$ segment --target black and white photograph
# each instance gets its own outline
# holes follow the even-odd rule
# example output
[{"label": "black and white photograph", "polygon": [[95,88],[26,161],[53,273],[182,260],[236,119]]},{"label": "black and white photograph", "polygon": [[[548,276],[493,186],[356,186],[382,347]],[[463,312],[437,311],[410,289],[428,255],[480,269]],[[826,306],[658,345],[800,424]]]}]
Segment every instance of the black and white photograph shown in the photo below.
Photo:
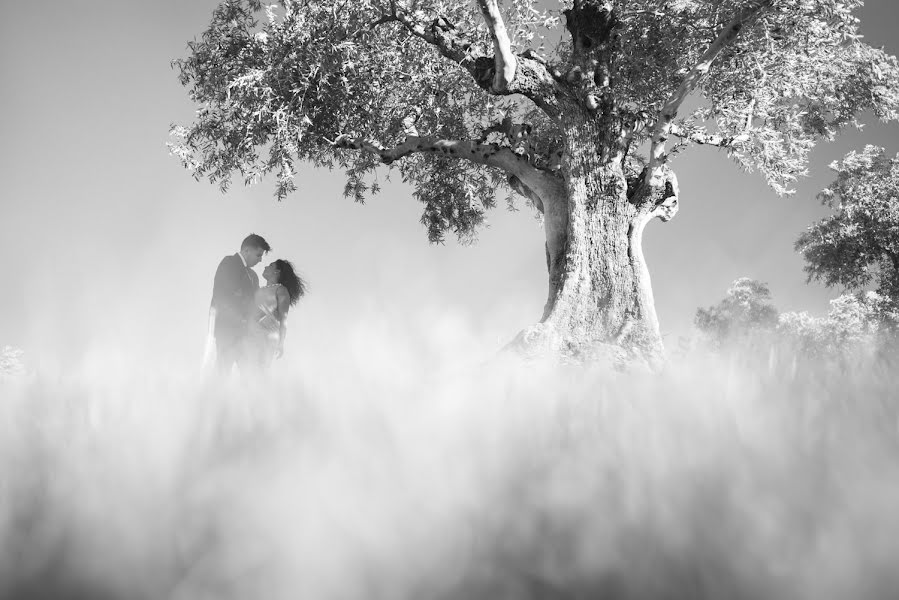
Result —
[{"label": "black and white photograph", "polygon": [[0,43],[0,600],[896,600],[899,596],[899,1],[894,0],[61,0],[2,3]]}]

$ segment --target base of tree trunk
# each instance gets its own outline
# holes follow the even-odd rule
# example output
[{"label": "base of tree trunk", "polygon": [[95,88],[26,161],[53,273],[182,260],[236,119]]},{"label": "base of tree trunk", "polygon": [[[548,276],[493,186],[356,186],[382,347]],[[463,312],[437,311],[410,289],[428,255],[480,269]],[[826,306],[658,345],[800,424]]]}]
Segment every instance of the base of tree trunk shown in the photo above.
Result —
[{"label": "base of tree trunk", "polygon": [[503,347],[502,352],[514,354],[526,360],[556,362],[560,364],[590,365],[600,367],[609,367],[617,370],[654,372],[659,370],[665,362],[662,353],[638,347],[629,347],[612,343],[598,342],[586,342],[560,332],[553,324],[544,322],[531,325],[519,332],[513,340]]}]

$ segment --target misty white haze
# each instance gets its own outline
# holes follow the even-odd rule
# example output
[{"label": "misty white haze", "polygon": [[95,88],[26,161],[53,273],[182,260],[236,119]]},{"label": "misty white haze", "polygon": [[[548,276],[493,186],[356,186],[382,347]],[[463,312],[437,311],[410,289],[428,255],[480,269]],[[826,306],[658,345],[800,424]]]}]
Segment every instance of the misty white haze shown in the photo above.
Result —
[{"label": "misty white haze", "polygon": [[[222,193],[190,177],[166,151],[169,124],[191,119],[194,109],[169,64],[206,25],[216,2],[87,2],[9,3],[0,26],[0,124],[5,142],[0,150],[0,345],[21,348],[24,372],[0,379],[0,598],[616,598],[896,598],[898,593],[899,417],[895,374],[881,366],[800,368],[788,353],[773,351],[760,360],[678,352],[680,338],[690,338],[696,308],[714,303],[737,276],[767,281],[779,308],[822,314],[839,291],[807,283],[792,243],[804,228],[827,212],[813,196],[831,180],[826,164],[868,143],[899,152],[899,127],[862,116],[867,127],[817,147],[794,197],[778,199],[757,174],[742,173],[722,154],[701,147],[677,159],[682,204],[677,220],[648,226],[646,252],[670,364],[658,374],[535,362],[524,365],[497,351],[541,313],[546,291],[543,230],[531,211],[494,210],[476,245],[429,245],[409,186],[383,179],[383,192],[362,207],[344,198],[341,174],[300,167],[297,193],[278,204],[271,181]],[[278,257],[292,260],[311,288],[289,315],[286,354],[266,377],[217,381],[201,370],[214,268],[251,231],[263,235],[274,248],[257,269]],[[899,9],[890,0],[868,0],[860,15],[867,40],[895,54]]]}]

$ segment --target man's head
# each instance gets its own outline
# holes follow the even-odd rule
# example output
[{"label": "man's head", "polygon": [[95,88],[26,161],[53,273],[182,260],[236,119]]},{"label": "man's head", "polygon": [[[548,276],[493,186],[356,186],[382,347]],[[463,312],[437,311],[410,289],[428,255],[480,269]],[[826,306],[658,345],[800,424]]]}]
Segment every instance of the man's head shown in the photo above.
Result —
[{"label": "man's head", "polygon": [[269,252],[271,248],[264,238],[256,234],[251,234],[242,241],[240,253],[243,257],[248,267],[252,267],[259,263],[265,253]]}]

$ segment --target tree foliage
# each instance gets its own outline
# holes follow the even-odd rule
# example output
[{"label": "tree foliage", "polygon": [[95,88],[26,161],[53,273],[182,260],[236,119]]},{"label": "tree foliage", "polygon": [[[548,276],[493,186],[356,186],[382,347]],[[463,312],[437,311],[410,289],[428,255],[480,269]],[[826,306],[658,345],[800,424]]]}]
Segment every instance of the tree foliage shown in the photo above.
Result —
[{"label": "tree foliage", "polygon": [[882,148],[868,146],[861,152],[851,152],[841,161],[834,162],[830,168],[837,173],[836,181],[818,195],[824,204],[834,210],[834,214],[809,227],[798,239],[796,246],[808,262],[805,268],[810,280],[819,280],[830,286],[844,286],[850,289],[857,289],[874,284],[879,294],[899,306],[899,156],[889,157]]},{"label": "tree foliage", "polygon": [[[283,0],[265,8],[258,0],[226,0],[215,10],[209,28],[189,46],[189,56],[173,62],[199,111],[191,125],[174,127],[173,153],[196,175],[227,188],[236,173],[248,184],[274,172],[279,200],[294,190],[297,161],[345,171],[347,195],[360,201],[378,190],[375,168],[384,164],[412,185],[425,207],[422,219],[433,242],[450,232],[468,240],[496,202],[496,191],[517,189],[501,162],[489,157],[504,150],[524,158],[536,170],[559,175],[561,145],[560,106],[576,102],[604,127],[621,131],[633,170],[653,161],[663,165],[674,152],[694,143],[718,145],[743,167],[760,170],[777,192],[788,192],[791,182],[805,170],[808,153],[817,138],[830,138],[865,109],[886,120],[899,117],[899,71],[895,58],[862,42],[854,14],[862,0],[583,0],[561,3],[548,11],[532,0],[506,0],[501,7],[517,69],[511,86],[495,86],[495,54],[489,25],[470,0],[357,0],[345,2]],[[677,115],[684,94],[700,93],[699,109],[688,115]],[[585,43],[602,38],[601,60],[581,60]],[[467,156],[438,145],[442,140],[473,143]],[[390,152],[409,140],[419,140],[400,152]],[[722,38],[729,27],[739,36]],[[563,20],[572,36],[561,35]],[[652,157],[644,150],[652,139]],[[668,148],[667,138],[680,140]]]},{"label": "tree foliage", "polygon": [[[384,161],[374,154],[341,150],[333,143],[344,135],[394,144],[414,132],[436,133],[447,139],[472,139],[481,136],[489,115],[502,112],[458,63],[441,58],[432,45],[396,21],[388,18],[390,3],[364,0],[347,3],[286,1],[266,7],[262,23],[259,18],[260,2],[228,0],[215,9],[211,25],[199,41],[190,43],[191,56],[175,63],[199,110],[192,127],[173,130],[182,142],[173,149],[189,168],[226,188],[234,171],[250,184],[270,172],[277,173],[279,199],[297,188],[294,179],[296,161],[306,161],[317,167],[340,168],[346,172],[346,195],[360,201],[379,188],[365,179]],[[495,188],[505,182],[498,171],[467,162],[452,164],[445,157],[414,154],[395,165],[403,180],[415,183],[417,197],[426,205],[423,219],[432,240],[439,240],[447,229],[464,238],[483,222],[484,210],[494,206]],[[473,56],[485,54],[487,45],[479,15],[465,3],[421,2],[401,9],[403,15],[429,23],[432,30],[445,29],[447,37],[459,28],[475,33],[466,51]],[[513,37],[518,45],[529,46],[537,27],[551,18],[531,8],[529,2],[514,2],[510,10],[515,15]]]}]

